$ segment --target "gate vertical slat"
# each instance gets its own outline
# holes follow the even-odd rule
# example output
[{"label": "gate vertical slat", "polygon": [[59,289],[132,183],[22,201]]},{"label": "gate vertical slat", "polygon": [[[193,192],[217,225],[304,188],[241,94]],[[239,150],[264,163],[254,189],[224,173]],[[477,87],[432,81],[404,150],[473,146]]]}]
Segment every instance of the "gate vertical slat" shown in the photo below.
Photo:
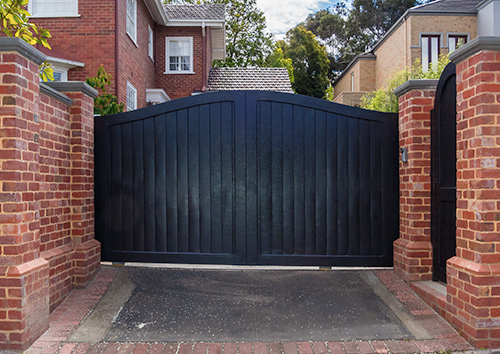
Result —
[{"label": "gate vertical slat", "polygon": [[200,226],[201,252],[206,253],[210,253],[212,248],[211,243],[211,213],[212,215],[211,204],[210,182],[211,174],[210,166],[211,156],[211,141],[210,118],[210,105],[205,105],[199,106],[200,118],[200,201]]},{"label": "gate vertical slat", "polygon": [[132,128],[133,132],[132,137],[132,162],[133,204],[132,216],[133,224],[133,251],[145,251],[144,216],[144,157],[143,120],[132,123]]},{"label": "gate vertical slat", "polygon": [[294,160],[294,237],[294,254],[304,254],[305,250],[305,241],[304,237],[305,229],[305,205],[304,185],[305,181],[304,174],[304,130],[305,126],[304,121],[304,108],[296,105],[294,108]]},{"label": "gate vertical slat", "polygon": [[247,156],[246,163],[246,205],[245,203],[247,224],[246,231],[246,246],[247,250],[246,255],[248,264],[257,264],[258,248],[258,236],[259,232],[258,221],[258,211],[257,207],[258,199],[258,192],[257,187],[258,175],[257,158],[258,160],[257,143],[257,133],[258,109],[256,103],[249,94],[245,94],[245,122],[246,132],[245,143]]},{"label": "gate vertical slat", "polygon": [[233,200],[234,192],[234,170],[233,172],[234,160],[233,149],[235,141],[234,140],[234,115],[232,103],[224,102],[222,104],[221,117],[222,155],[221,159],[222,167],[222,231],[222,239],[223,253],[233,254],[235,245],[233,238],[234,232],[233,228],[234,208]]},{"label": "gate vertical slat", "polygon": [[178,221],[177,241],[178,247],[178,252],[189,253],[189,206],[188,202],[189,198],[188,170],[189,164],[188,146],[189,142],[188,137],[188,120],[187,109],[184,109],[177,112],[177,187],[177,199]]},{"label": "gate vertical slat", "polygon": [[[134,222],[133,207],[133,159],[131,146],[128,144],[122,144],[122,188],[121,192],[122,198],[122,226],[120,235],[123,239],[122,250],[127,251],[133,251],[134,247],[134,231],[133,226]],[[132,142],[133,137],[132,132],[132,124],[126,124],[122,126],[122,137],[124,141]]]},{"label": "gate vertical slat", "polygon": [[165,125],[166,117],[165,115],[155,116],[154,127],[154,155],[148,158],[155,160],[155,187],[154,191],[155,199],[155,219],[155,251],[160,252],[167,252],[167,230],[168,216],[166,203],[167,201],[167,184],[166,145],[166,129]]},{"label": "gate vertical slat", "polygon": [[327,204],[326,200],[327,196],[325,192],[327,189],[327,164],[326,159],[327,145],[326,136],[327,132],[326,121],[326,112],[317,111],[316,119],[315,136],[316,164],[315,162],[316,169],[315,173],[316,177],[316,185],[315,198],[316,202],[315,209],[315,226],[318,237],[316,237],[316,253],[324,255],[327,254],[327,241],[328,237],[327,230],[327,219],[326,215],[327,211]]},{"label": "gate vertical slat", "polygon": [[271,103],[267,102],[261,102],[259,106],[258,130],[260,139],[258,141],[258,158],[259,174],[258,178],[259,192],[259,198],[257,207],[259,211],[258,219],[259,235],[259,239],[260,243],[259,248],[262,254],[272,254],[272,226],[273,220],[272,209],[273,201],[272,199],[274,186],[272,182],[272,167],[273,163],[272,158],[272,137],[271,107]]},{"label": "gate vertical slat", "polygon": [[337,204],[338,212],[337,216],[338,230],[338,255],[347,255],[349,250],[349,237],[345,237],[345,235],[349,235],[349,195],[348,144],[348,137],[346,133],[348,126],[348,120],[343,117],[339,117],[337,127],[337,149],[338,153],[337,158],[337,175],[338,195]]},{"label": "gate vertical slat", "polygon": [[[111,157],[109,162],[110,164],[110,181],[111,187],[110,189],[111,197],[107,200],[102,201],[105,203],[111,203],[107,210],[112,210],[117,214],[107,220],[112,220],[111,225],[111,230],[117,233],[121,233],[123,228],[122,213],[122,133],[122,126],[112,126],[110,129],[110,137],[108,145]],[[116,237],[111,240],[112,249],[119,250],[123,250],[122,237]],[[111,213],[105,213],[109,215]]]},{"label": "gate vertical slat", "polygon": [[371,162],[369,158],[370,154],[370,121],[359,120],[359,125],[359,170],[360,182],[359,186],[360,200],[359,218],[360,216],[359,239],[360,244],[359,253],[361,255],[368,255],[371,251],[370,232],[371,228],[370,211],[370,187],[371,183],[370,176],[370,168]]},{"label": "gate vertical slat", "polygon": [[331,255],[338,254],[338,200],[339,196],[338,183],[338,161],[337,150],[338,146],[337,125],[337,116],[328,112],[326,122],[326,139],[327,143],[326,150],[326,196],[327,200],[326,211],[326,233],[327,237],[326,254]]},{"label": "gate vertical slat", "polygon": [[272,243],[271,254],[283,254],[283,189],[283,103],[271,102],[271,121],[272,129],[271,127],[272,161],[272,167],[271,174],[272,178],[271,182],[272,188],[272,234],[271,232]]},{"label": "gate vertical slat", "polygon": [[294,129],[293,106],[289,104],[283,104],[282,122],[283,130],[283,247],[283,254],[293,254],[295,248],[294,231],[295,227],[294,214],[294,207],[295,203],[294,192],[294,148]]},{"label": "gate vertical slat", "polygon": [[238,239],[234,240],[236,248],[234,253],[238,255],[237,263],[249,263],[247,245],[245,241],[249,238],[247,234],[247,169],[246,119],[246,102],[244,93],[240,93],[235,96],[233,109],[234,153],[234,168],[235,194],[235,217],[234,222],[235,226],[234,237]]},{"label": "gate vertical slat", "polygon": [[199,180],[200,172],[200,150],[199,111],[199,107],[193,107],[188,109],[188,178],[189,198],[188,203],[189,217],[189,252],[200,253],[200,178]]},{"label": "gate vertical slat", "polygon": [[[371,238],[370,242],[372,251],[376,254],[381,253],[382,223],[382,190],[379,188],[370,188],[370,212]],[[372,122],[370,124],[371,137],[370,142],[370,180],[373,185],[381,185],[382,181],[382,171],[379,166],[382,166],[382,128],[380,123]]]},{"label": "gate vertical slat", "polygon": [[215,253],[222,253],[222,204],[221,173],[222,169],[221,162],[221,103],[214,103],[210,105],[210,127],[211,145],[210,149],[211,161],[211,178],[210,182],[211,194],[211,210],[212,214],[211,231],[211,251]]},{"label": "gate vertical slat", "polygon": [[166,192],[166,202],[167,206],[166,209],[167,231],[166,237],[167,241],[167,252],[178,252],[178,210],[177,183],[178,185],[177,172],[178,163],[177,158],[177,117],[176,112],[166,114]]},{"label": "gate vertical slat", "polygon": [[349,219],[348,225],[349,231],[349,238],[348,255],[358,255],[360,247],[359,237],[360,221],[359,213],[360,205],[360,195],[359,184],[360,180],[359,171],[359,120],[349,120],[348,125],[348,181]]},{"label": "gate vertical slat", "polygon": [[153,252],[157,250],[156,239],[155,214],[156,207],[155,200],[155,189],[156,185],[155,176],[155,165],[156,161],[155,156],[155,141],[154,137],[155,125],[154,117],[149,119],[144,120],[144,151],[143,155],[144,167],[144,223],[145,249],[146,251]]},{"label": "gate vertical slat", "polygon": [[316,127],[315,110],[311,109],[304,109],[304,178],[305,188],[304,192],[305,216],[305,254],[310,255],[314,255],[316,252],[316,229],[315,224],[316,218],[315,214],[316,208],[315,194],[316,188],[316,178],[315,174],[316,170],[315,163],[316,163],[315,148],[315,131]]}]

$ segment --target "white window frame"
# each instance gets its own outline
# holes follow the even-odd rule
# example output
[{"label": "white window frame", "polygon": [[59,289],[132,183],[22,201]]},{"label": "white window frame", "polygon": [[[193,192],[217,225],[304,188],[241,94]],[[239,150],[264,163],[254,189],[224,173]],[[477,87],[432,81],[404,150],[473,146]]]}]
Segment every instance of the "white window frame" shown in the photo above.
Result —
[{"label": "white window frame", "polygon": [[[27,8],[31,18],[40,18],[63,17],[81,17],[78,13],[78,0],[58,0],[61,5],[64,5],[64,8],[53,9],[50,11],[44,4],[44,0],[29,0]],[[52,3],[56,0],[51,0]],[[62,11],[65,9],[67,11]]]},{"label": "white window frame", "polygon": [[126,32],[128,35],[132,40],[137,47],[137,0],[127,0],[126,5],[127,3],[126,14]]},{"label": "white window frame", "polygon": [[154,61],[154,33],[151,27],[151,26],[148,25],[148,53],[150,58]]},{"label": "white window frame", "polygon": [[137,90],[131,83],[127,81],[127,100],[126,104],[127,108],[127,111],[136,110],[137,108]]},{"label": "white window frame", "polygon": [[[164,74],[194,74],[193,61],[193,37],[184,36],[182,37],[165,37],[165,51],[166,49],[165,56],[165,70]],[[170,41],[185,41],[189,42],[190,52],[190,70],[170,70],[170,66],[169,43]]]}]

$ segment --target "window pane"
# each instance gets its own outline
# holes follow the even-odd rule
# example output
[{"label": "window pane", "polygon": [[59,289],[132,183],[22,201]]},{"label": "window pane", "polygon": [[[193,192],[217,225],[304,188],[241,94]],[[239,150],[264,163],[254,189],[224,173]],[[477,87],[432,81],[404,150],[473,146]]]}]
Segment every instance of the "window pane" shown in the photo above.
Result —
[{"label": "window pane", "polygon": [[171,56],[170,58],[170,62],[169,69],[171,71],[178,71],[179,69],[179,57],[175,57]]},{"label": "window pane", "polygon": [[423,72],[428,72],[429,62],[429,51],[428,53],[429,45],[429,38],[427,37],[422,37],[422,66]]},{"label": "window pane", "polygon": [[32,8],[31,8],[33,16],[55,16],[74,15],[78,14],[77,4],[77,0],[31,0],[32,4]]},{"label": "window pane", "polygon": [[449,37],[448,44],[449,49],[449,53],[453,52],[456,48],[457,46],[457,42],[455,37]]},{"label": "window pane", "polygon": [[181,59],[181,70],[189,71],[190,69],[190,57],[188,56],[182,56]]},{"label": "window pane", "polygon": [[136,37],[136,0],[127,0],[127,16],[126,31],[135,41]]},{"label": "window pane", "polygon": [[432,37],[431,40],[431,60],[432,64],[437,64],[439,55],[439,41],[437,37]]},{"label": "window pane", "polygon": [[55,72],[54,70],[53,74],[54,80],[52,81],[62,81],[62,73],[60,72]]}]

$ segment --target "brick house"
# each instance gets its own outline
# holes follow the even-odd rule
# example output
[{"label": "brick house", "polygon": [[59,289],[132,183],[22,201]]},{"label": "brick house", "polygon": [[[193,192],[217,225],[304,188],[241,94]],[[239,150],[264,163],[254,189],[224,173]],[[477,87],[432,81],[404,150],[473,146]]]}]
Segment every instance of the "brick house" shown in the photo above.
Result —
[{"label": "brick house", "polygon": [[354,106],[359,106],[361,102],[361,96],[367,92],[374,91],[387,86],[387,82],[393,73],[400,71],[413,65],[417,59],[421,61],[424,71],[428,68],[429,64],[437,62],[439,55],[450,53],[460,46],[477,37],[477,18],[478,14],[477,5],[482,1],[478,0],[459,1],[455,0],[439,0],[426,4],[416,6],[406,11],[404,15],[399,19],[379,42],[368,52],[358,55],[341,74],[334,84],[334,102]]},{"label": "brick house", "polygon": [[71,0],[30,0],[28,9],[32,15],[31,21],[49,30],[52,36],[50,43],[52,50],[48,50],[40,46],[37,48],[48,56],[48,60],[54,67],[56,81],[84,81],[88,77],[95,76],[100,65],[113,77],[112,88],[108,91],[118,97],[119,101],[125,103],[128,110],[144,107],[152,103],[159,103],[172,99],[188,96],[197,91],[204,91],[212,61],[225,58],[224,5],[163,5],[160,0],[123,0],[107,1],[87,0],[83,1]]}]

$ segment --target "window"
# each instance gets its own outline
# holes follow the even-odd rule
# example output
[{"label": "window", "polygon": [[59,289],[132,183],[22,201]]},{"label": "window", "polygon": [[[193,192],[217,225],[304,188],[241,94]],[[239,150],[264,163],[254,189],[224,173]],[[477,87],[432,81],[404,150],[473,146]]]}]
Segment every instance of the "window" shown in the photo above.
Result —
[{"label": "window", "polygon": [[61,69],[53,68],[53,72],[54,80],[52,81],[68,81],[68,74],[67,70]]},{"label": "window", "polygon": [[467,35],[448,35],[448,42],[449,54],[463,45],[467,43]]},{"label": "window", "polygon": [[438,35],[423,35],[422,38],[422,64],[423,72],[429,72],[429,65],[437,64],[439,58],[440,36]]},{"label": "window", "polygon": [[137,1],[135,0],[127,0],[127,11],[126,28],[126,32],[131,38],[134,42],[135,44],[137,41],[136,35],[137,33]]},{"label": "window", "polygon": [[148,26],[148,49],[149,57],[153,60],[154,60],[153,53],[153,31],[149,25]]},{"label": "window", "polygon": [[166,37],[166,73],[193,73],[193,37]]},{"label": "window", "polygon": [[30,0],[28,4],[28,10],[33,17],[57,17],[78,16],[78,0]]},{"label": "window", "polygon": [[351,73],[351,90],[353,93],[354,89],[354,73]]},{"label": "window", "polygon": [[137,91],[134,86],[132,86],[128,81],[127,83],[127,111],[129,111],[137,109]]}]

